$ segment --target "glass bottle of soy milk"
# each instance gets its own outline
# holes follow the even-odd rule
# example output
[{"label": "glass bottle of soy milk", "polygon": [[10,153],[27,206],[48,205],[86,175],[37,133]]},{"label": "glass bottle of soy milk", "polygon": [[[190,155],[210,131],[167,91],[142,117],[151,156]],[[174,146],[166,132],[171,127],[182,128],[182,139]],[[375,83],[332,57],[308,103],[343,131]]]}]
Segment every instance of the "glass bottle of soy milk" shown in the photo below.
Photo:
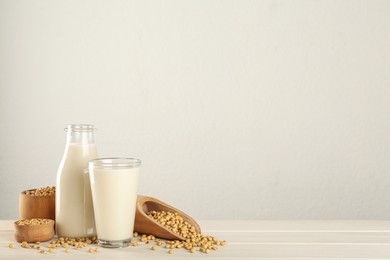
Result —
[{"label": "glass bottle of soy milk", "polygon": [[96,232],[93,208],[89,177],[88,172],[88,161],[98,158],[95,142],[95,129],[93,125],[79,124],[75,125],[68,125],[65,129],[67,136],[65,151],[57,173],[56,190],[56,229],[58,237],[85,237],[96,236]]}]

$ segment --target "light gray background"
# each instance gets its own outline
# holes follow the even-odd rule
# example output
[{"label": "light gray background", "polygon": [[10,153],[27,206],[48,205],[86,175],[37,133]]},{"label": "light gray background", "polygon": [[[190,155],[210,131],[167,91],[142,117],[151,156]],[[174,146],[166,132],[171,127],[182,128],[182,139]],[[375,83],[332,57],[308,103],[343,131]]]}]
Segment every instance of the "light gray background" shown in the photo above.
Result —
[{"label": "light gray background", "polygon": [[64,126],[69,123],[92,123],[98,128],[97,145],[101,156],[125,156],[142,158],[143,164],[140,193],[158,197],[197,218],[289,219],[302,218],[325,219],[329,218],[390,219],[390,1],[106,1],[0,0],[0,219],[17,219],[18,193],[22,190],[54,184],[65,143]]}]

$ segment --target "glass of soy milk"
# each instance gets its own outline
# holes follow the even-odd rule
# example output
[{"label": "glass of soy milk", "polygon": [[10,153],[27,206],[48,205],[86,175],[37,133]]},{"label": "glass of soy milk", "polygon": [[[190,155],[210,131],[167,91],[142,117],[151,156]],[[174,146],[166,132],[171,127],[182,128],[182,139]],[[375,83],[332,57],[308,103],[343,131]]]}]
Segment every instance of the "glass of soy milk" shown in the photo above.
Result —
[{"label": "glass of soy milk", "polygon": [[113,248],[120,247],[125,247],[129,246],[133,235],[137,197],[138,181],[141,162],[139,159],[129,158],[101,158],[89,161],[89,172],[96,228],[100,246]]}]

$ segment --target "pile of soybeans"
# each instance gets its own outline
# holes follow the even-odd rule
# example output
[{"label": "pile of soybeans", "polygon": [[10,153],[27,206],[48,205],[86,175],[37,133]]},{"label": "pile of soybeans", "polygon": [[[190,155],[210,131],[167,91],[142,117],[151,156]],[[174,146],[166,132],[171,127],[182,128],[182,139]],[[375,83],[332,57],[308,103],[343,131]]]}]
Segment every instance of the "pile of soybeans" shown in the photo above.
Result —
[{"label": "pile of soybeans", "polygon": [[50,196],[55,195],[55,186],[49,186],[45,187],[39,188],[32,190],[28,190],[24,192],[26,195],[35,196]]},{"label": "pile of soybeans", "polygon": [[[131,246],[137,246],[142,243],[150,245],[150,250],[155,250],[159,247],[166,249],[169,254],[173,254],[175,250],[186,250],[191,253],[200,252],[207,254],[211,251],[217,250],[219,246],[224,246],[227,241],[220,241],[215,238],[214,237],[197,233],[195,227],[194,227],[183,219],[179,214],[163,211],[151,211],[146,214],[157,222],[166,227],[173,232],[185,238],[185,240],[171,240],[159,239],[152,235],[133,233],[134,237],[131,242]],[[92,248],[88,247],[98,243],[97,237],[87,238],[68,238],[60,237],[59,239],[53,240],[47,244],[21,242],[21,247],[28,249],[36,249],[40,254],[51,253],[62,248],[61,252],[70,253],[70,249],[77,250],[86,250],[90,253],[96,253],[100,251],[98,247]],[[35,225],[44,224],[39,221],[53,221],[51,220],[46,220],[33,219],[27,220],[18,221],[18,225]],[[7,246],[13,249],[13,244],[12,243]]]},{"label": "pile of soybeans", "polygon": [[[160,224],[166,227],[173,232],[185,238],[185,240],[181,240],[165,241],[165,245],[162,240],[156,238],[152,235],[147,235],[145,234],[141,236],[141,242],[144,242],[148,244],[155,240],[156,245],[166,248],[171,255],[174,249],[185,249],[194,254],[197,250],[206,254],[210,252],[210,250],[217,250],[219,246],[224,246],[227,241],[220,241],[215,238],[211,236],[204,235],[197,233],[195,227],[194,227],[183,219],[178,213],[174,213],[163,211],[151,211],[146,214]],[[132,243],[133,246],[137,246],[138,242],[134,240]],[[151,249],[156,251],[156,246],[152,246]],[[134,236],[135,237],[139,236],[135,231]]]}]

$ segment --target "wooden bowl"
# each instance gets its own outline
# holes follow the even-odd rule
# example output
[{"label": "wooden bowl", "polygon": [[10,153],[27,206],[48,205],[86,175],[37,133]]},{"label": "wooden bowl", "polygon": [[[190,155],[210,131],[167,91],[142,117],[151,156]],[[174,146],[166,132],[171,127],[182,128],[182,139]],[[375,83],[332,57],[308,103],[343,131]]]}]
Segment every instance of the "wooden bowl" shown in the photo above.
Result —
[{"label": "wooden bowl", "polygon": [[194,227],[197,233],[201,233],[200,227],[196,221],[188,215],[181,211],[155,198],[139,195],[137,200],[134,230],[140,233],[144,234],[153,235],[157,237],[173,240],[185,240],[185,238],[173,232],[150,217],[146,215],[147,212],[152,211],[165,211],[174,213],[178,213],[183,219]]},{"label": "wooden bowl", "polygon": [[55,220],[55,195],[45,196],[40,196],[26,195],[26,191],[20,192],[19,201],[19,214],[21,219],[26,219],[39,218],[50,219]]},{"label": "wooden bowl", "polygon": [[15,232],[15,239],[17,242],[21,242],[25,241],[30,243],[35,242],[42,242],[50,240],[54,237],[54,220],[48,219],[50,223],[38,225],[19,225],[17,220],[14,222]]}]

